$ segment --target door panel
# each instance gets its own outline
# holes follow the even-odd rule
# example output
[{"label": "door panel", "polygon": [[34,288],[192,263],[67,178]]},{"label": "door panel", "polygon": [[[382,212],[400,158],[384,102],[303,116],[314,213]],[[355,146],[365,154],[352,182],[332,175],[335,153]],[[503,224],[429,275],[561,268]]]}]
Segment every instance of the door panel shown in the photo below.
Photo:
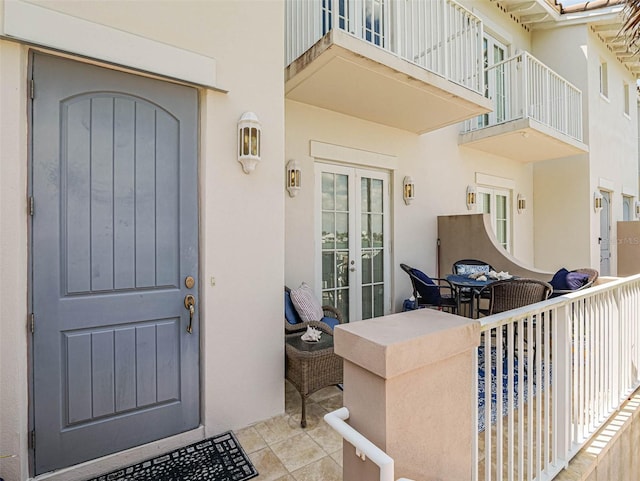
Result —
[{"label": "door panel", "polygon": [[389,251],[389,215],[388,174],[380,172],[331,165],[317,164],[316,173],[319,182],[317,188],[320,199],[319,232],[321,250],[318,254],[321,266],[319,273],[323,303],[338,307],[347,319],[351,321],[381,316],[390,311],[390,296],[388,275]]},{"label": "door panel", "polygon": [[[40,54],[33,56],[33,76],[36,87],[32,119],[32,192],[36,207],[32,223],[32,302],[36,323],[33,339],[33,411],[37,443],[34,452],[36,474],[82,462],[195,428],[199,423],[199,347],[197,321],[192,335],[185,332],[190,316],[182,301],[187,294],[197,294],[198,257],[197,190],[197,91],[191,89]],[[187,289],[181,280],[189,275],[197,279],[194,289]]]}]

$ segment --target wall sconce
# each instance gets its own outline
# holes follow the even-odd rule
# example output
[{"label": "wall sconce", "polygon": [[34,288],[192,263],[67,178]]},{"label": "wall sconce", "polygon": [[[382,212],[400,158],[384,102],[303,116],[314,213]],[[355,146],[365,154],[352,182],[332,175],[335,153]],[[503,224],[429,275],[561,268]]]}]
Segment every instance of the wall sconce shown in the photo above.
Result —
[{"label": "wall sconce", "polygon": [[475,206],[476,205],[477,191],[476,187],[473,185],[468,185],[466,191],[466,203],[468,210],[472,210]]},{"label": "wall sconce", "polygon": [[637,218],[640,218],[640,201],[636,201],[635,204],[635,214]]},{"label": "wall sconce", "polygon": [[415,184],[413,180],[410,176],[405,176],[403,180],[403,198],[406,205],[409,205],[415,198]]},{"label": "wall sconce", "polygon": [[526,197],[522,194],[518,194],[517,199],[517,211],[519,214],[523,213],[526,209]]},{"label": "wall sconce", "polygon": [[296,160],[292,159],[287,163],[286,170],[286,189],[288,190],[290,197],[295,197],[297,194],[301,187],[301,171],[299,166]]},{"label": "wall sconce", "polygon": [[594,192],[594,210],[597,214],[602,208],[602,201],[603,199],[601,194],[599,191],[595,191],[597,192]]},{"label": "wall sconce", "polygon": [[238,122],[238,160],[242,165],[244,172],[248,174],[254,170],[256,165],[261,159],[261,124],[256,115],[252,112],[244,112]]}]

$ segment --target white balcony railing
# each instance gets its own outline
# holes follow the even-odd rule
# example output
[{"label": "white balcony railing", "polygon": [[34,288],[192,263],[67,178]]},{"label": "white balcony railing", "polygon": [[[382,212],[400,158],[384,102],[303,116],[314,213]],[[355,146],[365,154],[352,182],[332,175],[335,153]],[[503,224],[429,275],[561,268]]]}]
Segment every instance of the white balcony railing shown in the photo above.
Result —
[{"label": "white balcony railing", "polygon": [[485,69],[485,81],[486,95],[494,101],[494,111],[465,122],[464,131],[470,131],[524,118],[531,118],[559,132],[582,142],[582,95],[581,91],[527,52],[524,52]]},{"label": "white balcony railing", "polygon": [[285,49],[287,66],[297,59],[333,28],[338,28],[408,61],[479,93],[483,93],[484,79],[482,69],[482,22],[468,10],[451,0],[407,0],[400,2],[388,0],[286,0],[286,10]]},{"label": "white balcony railing", "polygon": [[530,480],[553,479],[640,384],[638,366],[640,362],[640,327],[637,321],[640,314],[640,274],[523,308],[481,319],[482,341],[479,353],[478,380],[487,389],[478,389],[479,404],[477,423],[479,434],[475,448],[477,469],[471,479],[486,481],[508,479]]}]

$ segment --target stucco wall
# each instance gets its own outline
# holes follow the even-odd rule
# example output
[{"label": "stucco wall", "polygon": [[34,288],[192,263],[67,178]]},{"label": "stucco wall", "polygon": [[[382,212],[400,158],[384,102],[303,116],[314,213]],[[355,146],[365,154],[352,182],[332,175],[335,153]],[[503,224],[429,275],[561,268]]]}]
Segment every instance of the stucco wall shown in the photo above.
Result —
[{"label": "stucco wall", "polygon": [[[229,93],[200,88],[201,127],[200,134],[200,283],[202,418],[205,434],[210,435],[274,416],[284,411],[282,320],[282,294],[284,253],[283,173],[284,169],[283,32],[284,11],[282,2],[61,2],[38,2],[71,15],[216,58],[218,85]],[[8,481],[27,479],[28,385],[29,376],[26,335],[28,251],[26,196],[28,166],[26,81],[28,48],[15,42],[0,41],[0,114],[2,122],[0,133],[0,243],[2,326],[0,337],[0,454],[18,454],[17,458],[1,459],[0,475]],[[237,121],[244,111],[254,111],[263,123],[262,161],[251,175],[245,175],[236,159]],[[260,42],[256,41],[256,31],[261,31]]]}]

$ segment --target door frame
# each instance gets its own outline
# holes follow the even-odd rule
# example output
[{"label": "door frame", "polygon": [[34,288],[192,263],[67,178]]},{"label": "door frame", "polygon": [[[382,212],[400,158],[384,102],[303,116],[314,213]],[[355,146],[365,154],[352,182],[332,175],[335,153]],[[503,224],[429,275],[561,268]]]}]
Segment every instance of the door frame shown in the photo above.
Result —
[{"label": "door frame", "polygon": [[355,270],[349,275],[349,317],[351,321],[362,319],[362,262],[358,229],[361,224],[361,200],[358,182],[361,177],[369,177],[383,180],[384,195],[383,200],[383,234],[385,241],[383,247],[384,262],[383,266],[384,270],[383,281],[385,287],[384,304],[384,315],[391,313],[393,297],[392,289],[391,236],[391,195],[390,188],[392,176],[392,172],[365,166],[336,164],[319,160],[314,163],[315,186],[314,191],[314,263],[316,294],[322,300],[322,244],[320,240],[322,236],[322,172],[329,172],[348,176],[348,183],[350,191],[355,188],[356,194],[349,196],[349,213],[355,212],[355,216],[350,214],[349,229],[357,233],[349,236],[349,254],[355,262]]}]

